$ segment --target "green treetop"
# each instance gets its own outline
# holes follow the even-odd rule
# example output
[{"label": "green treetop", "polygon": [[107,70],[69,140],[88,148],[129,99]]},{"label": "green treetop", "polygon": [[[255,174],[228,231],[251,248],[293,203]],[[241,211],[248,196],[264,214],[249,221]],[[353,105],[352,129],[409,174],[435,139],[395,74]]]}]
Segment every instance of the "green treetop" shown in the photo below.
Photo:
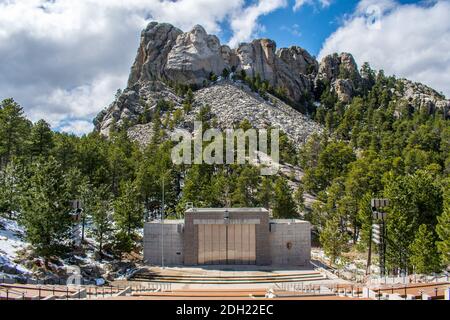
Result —
[{"label": "green treetop", "polygon": [[422,224],[417,232],[414,240],[411,244],[409,248],[410,252],[410,261],[416,272],[422,274],[429,274],[434,272],[438,272],[442,270],[439,255],[435,245],[435,238],[433,232],[429,230],[425,224]]}]

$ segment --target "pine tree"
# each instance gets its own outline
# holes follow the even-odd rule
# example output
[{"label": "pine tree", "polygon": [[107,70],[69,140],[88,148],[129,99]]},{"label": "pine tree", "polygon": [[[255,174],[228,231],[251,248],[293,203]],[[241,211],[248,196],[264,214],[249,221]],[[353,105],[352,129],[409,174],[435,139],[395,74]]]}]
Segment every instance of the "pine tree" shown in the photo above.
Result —
[{"label": "pine tree", "polygon": [[300,185],[297,189],[294,194],[294,200],[297,206],[297,210],[300,212],[304,211],[305,209],[305,202],[304,193],[304,189],[302,185]]},{"label": "pine tree", "polygon": [[55,158],[61,165],[63,170],[67,170],[72,167],[76,166],[77,161],[78,157],[77,150],[77,144],[79,140],[76,136],[63,133],[54,133],[54,147],[51,153]]},{"label": "pine tree", "polygon": [[283,177],[278,177],[275,183],[274,189],[273,210],[273,214],[275,218],[282,219],[296,218],[298,215],[296,208],[296,205],[293,199],[292,191],[288,184],[287,179]]},{"label": "pine tree", "polygon": [[325,227],[320,234],[320,241],[323,247],[325,254],[330,257],[332,263],[335,263],[337,259],[341,256],[341,254],[347,250],[349,238],[346,233],[341,232],[339,219],[336,217],[332,217],[326,222]]},{"label": "pine tree", "polygon": [[111,214],[112,210],[111,201],[111,196],[109,192],[109,188],[106,186],[100,186],[102,187],[92,189],[88,196],[83,197],[85,202],[84,207],[85,212],[89,217],[92,224],[90,229],[91,233],[98,244],[97,249],[101,259],[103,256],[103,249],[106,242],[110,237],[113,230],[112,225],[112,219]]},{"label": "pine tree", "polygon": [[227,80],[229,78],[230,74],[230,72],[228,68],[225,68],[224,70],[223,68],[222,77]]},{"label": "pine tree", "polygon": [[436,231],[439,236],[439,240],[437,243],[438,248],[442,258],[443,263],[450,266],[450,201],[448,201],[441,216],[438,219],[438,224],[436,228]]},{"label": "pine tree", "polygon": [[187,104],[188,104],[192,105],[194,102],[194,96],[193,92],[191,88],[190,87],[186,94],[185,101],[183,101]]},{"label": "pine tree", "polygon": [[132,240],[134,240],[136,229],[143,227],[144,215],[144,210],[139,198],[136,185],[131,182],[122,182],[120,186],[120,193],[113,203],[114,211],[113,217],[117,227],[117,247],[120,252],[128,252],[132,250]]},{"label": "pine tree", "polygon": [[102,185],[110,182],[110,174],[108,166],[108,142],[98,133],[92,133],[81,138],[77,144],[77,152],[78,168],[80,169],[84,176],[88,177],[89,181],[94,187],[98,187]]},{"label": "pine tree", "polygon": [[315,152],[315,155],[301,157],[301,162],[305,169],[305,176],[303,180],[306,190],[317,194],[318,192],[326,190],[335,178],[346,175],[351,163],[355,161],[356,157],[351,147],[347,143],[334,141],[330,142],[326,141],[322,141],[319,146],[315,145],[318,143],[311,142],[311,144],[307,150],[311,147],[315,147],[309,152]]},{"label": "pine tree", "polygon": [[20,187],[24,176],[22,168],[19,163],[15,161],[11,161],[4,170],[0,170],[0,214],[7,213],[10,218],[12,217],[12,213],[19,211],[20,207],[20,194],[21,192]]},{"label": "pine tree", "polygon": [[183,190],[182,197],[178,206],[177,210],[179,214],[183,213],[187,203],[192,203],[196,207],[207,207],[211,206],[210,200],[211,198],[211,190],[210,186],[213,175],[214,166],[203,164],[200,165],[192,165],[187,171],[186,176],[184,180],[184,185]]},{"label": "pine tree", "polygon": [[50,126],[45,120],[40,120],[32,127],[31,131],[29,143],[30,143],[30,153],[32,157],[47,156],[50,152],[53,146],[53,134],[51,130]]},{"label": "pine tree", "polygon": [[23,108],[12,99],[5,99],[0,104],[0,168],[4,165],[9,162],[12,156],[19,155],[24,152],[24,140],[28,137],[31,125],[31,122],[26,119],[24,115]]},{"label": "pine tree", "polygon": [[257,168],[249,166],[247,166],[241,171],[240,171],[236,181],[235,189],[232,196],[233,205],[239,207],[251,207],[255,206],[257,189],[256,187],[258,184],[258,179]]},{"label": "pine tree", "polygon": [[410,214],[406,208],[403,210],[400,208],[395,208],[388,210],[388,218],[386,223],[387,233],[386,263],[389,270],[406,270],[409,266],[409,255],[408,248],[410,244],[414,239],[413,227],[409,221],[408,217]]},{"label": "pine tree", "polygon": [[208,79],[213,82],[216,82],[218,79],[217,75],[213,72],[210,72],[209,77]]},{"label": "pine tree", "polygon": [[221,169],[218,173],[213,176],[211,181],[209,194],[207,194],[208,198],[207,201],[210,205],[212,207],[224,208],[230,205],[230,193],[229,195],[230,188],[228,182],[228,178],[224,172]]},{"label": "pine tree", "polygon": [[430,274],[434,272],[438,272],[442,271],[439,254],[436,248],[435,243],[434,235],[432,231],[429,231],[426,225],[422,224],[419,229],[414,240],[409,247],[410,253],[410,260],[411,264],[415,267],[415,271],[420,274]]},{"label": "pine tree", "polygon": [[257,200],[259,205],[267,209],[271,209],[271,205],[274,193],[273,190],[273,183],[271,178],[269,177],[263,177],[262,180],[261,185],[258,191]]},{"label": "pine tree", "polygon": [[155,162],[155,155],[158,151],[158,147],[155,145],[149,145],[144,152],[144,156],[142,160],[137,168],[136,173],[136,185],[138,189],[139,193],[144,204],[146,213],[154,216],[160,209],[161,196],[160,195],[161,191],[161,187],[159,185],[159,178],[160,172],[159,172]]},{"label": "pine tree", "polygon": [[53,157],[47,159],[39,158],[37,162],[32,164],[30,170],[30,177],[27,179],[22,187],[21,198],[21,210],[20,223],[25,227],[27,240],[32,244],[34,250],[39,254],[47,258],[56,253],[68,243],[66,241],[70,239],[70,235],[72,223],[70,200],[71,196],[65,175],[60,166]]},{"label": "pine tree", "polygon": [[361,70],[361,76],[362,76],[364,80],[363,87],[363,94],[367,94],[370,89],[375,85],[375,77],[376,77],[375,73],[371,68],[368,62],[366,62],[362,65]]},{"label": "pine tree", "polygon": [[110,138],[111,142],[108,147],[108,154],[107,154],[109,174],[111,183],[111,189],[115,196],[117,195],[120,182],[128,179],[132,177],[132,172],[133,170],[131,162],[132,162],[132,158],[133,146],[127,135],[126,131],[122,130],[113,134],[112,134]]},{"label": "pine tree", "polygon": [[442,193],[439,187],[436,186],[434,178],[427,172],[418,170],[414,175],[396,176],[391,172],[384,180],[385,188],[384,194],[390,201],[390,205],[388,209],[387,230],[388,241],[387,246],[387,262],[391,268],[399,268],[404,269],[408,267],[410,253],[408,249],[409,245],[413,242],[416,236],[415,231],[423,224],[432,228],[436,227],[438,214],[442,211]]},{"label": "pine tree", "polygon": [[372,220],[371,201],[374,197],[371,193],[366,193],[359,202],[359,209],[357,214],[357,218],[361,225],[360,240],[359,246],[364,249],[367,248],[372,240],[370,237],[372,226],[373,220]]},{"label": "pine tree", "polygon": [[164,129],[163,131],[162,126],[161,115],[159,109],[157,109],[157,111],[153,114],[152,125],[153,135],[151,139],[151,144],[158,145],[163,142],[162,141],[164,136]]},{"label": "pine tree", "polygon": [[93,191],[94,187],[89,183],[89,179],[86,177],[82,177],[81,171],[77,168],[71,168],[68,173],[69,183],[71,187],[72,199],[81,201],[80,215],[81,213],[81,243],[84,243],[86,227],[89,223],[89,219],[90,217],[89,212],[85,208],[89,206],[89,202],[93,195]]}]

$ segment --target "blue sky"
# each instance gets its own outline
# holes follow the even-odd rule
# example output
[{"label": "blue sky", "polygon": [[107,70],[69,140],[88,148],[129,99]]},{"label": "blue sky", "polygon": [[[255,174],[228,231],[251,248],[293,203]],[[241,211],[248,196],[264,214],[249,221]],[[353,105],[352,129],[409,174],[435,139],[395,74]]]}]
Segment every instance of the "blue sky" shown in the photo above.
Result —
[{"label": "blue sky", "polygon": [[[261,33],[262,36],[276,40],[279,47],[288,47],[294,45],[298,45],[306,49],[312,54],[317,56],[325,40],[337,29],[345,15],[351,14],[354,10],[358,2],[357,0],[342,0],[331,3],[328,7],[323,8],[319,5],[305,5],[295,12],[290,6],[278,10],[268,15],[261,17],[260,23],[265,26],[266,31]],[[296,30],[300,33],[298,36]]]},{"label": "blue sky", "polygon": [[[285,7],[281,7],[266,15],[262,15],[259,19],[259,24],[263,26],[262,30],[257,32],[257,36],[266,38],[275,39],[279,48],[297,45],[307,49],[313,56],[318,56],[323,44],[328,37],[340,27],[345,19],[354,12],[360,0],[332,0],[328,6],[324,7],[318,1],[303,5],[302,7],[294,11],[295,0],[290,0]],[[232,32],[226,22],[221,24],[222,29],[219,35],[223,42],[227,42],[231,36]],[[404,4],[417,4],[425,6],[430,1],[416,0],[401,0],[397,3]],[[247,1],[248,5],[255,1]]]},{"label": "blue sky", "polygon": [[0,0],[0,99],[12,97],[21,104],[33,122],[43,118],[58,130],[80,134],[92,131],[92,120],[96,114],[111,103],[117,89],[124,88],[139,44],[140,31],[152,20],[171,23],[187,32],[196,24],[202,24],[209,33],[218,35],[222,42],[232,45],[258,38],[269,38],[275,40],[279,48],[297,45],[306,49],[319,59],[334,52],[351,52],[359,65],[367,61],[376,69],[428,85],[450,97],[450,0],[196,0],[14,0]]}]

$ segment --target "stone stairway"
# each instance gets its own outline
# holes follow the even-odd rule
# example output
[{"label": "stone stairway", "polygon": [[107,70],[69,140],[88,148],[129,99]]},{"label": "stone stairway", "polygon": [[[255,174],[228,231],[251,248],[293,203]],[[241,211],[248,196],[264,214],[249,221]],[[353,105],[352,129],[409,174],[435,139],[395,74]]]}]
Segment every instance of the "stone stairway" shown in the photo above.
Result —
[{"label": "stone stairway", "polygon": [[219,276],[197,275],[179,275],[159,274],[146,270],[135,274],[128,280],[138,282],[166,283],[189,284],[260,284],[281,283],[304,282],[319,281],[328,279],[325,275],[319,272],[280,274],[252,275],[239,275],[241,276],[232,275],[228,276],[224,275]]}]

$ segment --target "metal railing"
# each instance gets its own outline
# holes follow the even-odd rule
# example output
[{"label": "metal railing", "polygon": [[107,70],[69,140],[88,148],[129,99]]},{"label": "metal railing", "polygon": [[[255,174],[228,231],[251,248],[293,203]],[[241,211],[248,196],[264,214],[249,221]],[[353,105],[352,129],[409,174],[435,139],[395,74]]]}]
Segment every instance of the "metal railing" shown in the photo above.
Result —
[{"label": "metal railing", "polygon": [[[64,280],[58,281],[45,281],[41,280],[37,281],[23,281],[23,279],[16,279],[0,277],[0,294],[0,300],[24,300],[28,292],[39,292],[36,296],[39,301],[50,296],[54,296],[58,299],[91,299],[112,297],[129,288],[131,289],[131,294],[136,294],[148,292],[168,292],[172,291],[172,285],[169,283],[145,283],[137,285],[109,286],[100,286],[89,284],[83,284],[79,286],[68,286]],[[84,289],[86,291],[85,295],[81,293]],[[30,287],[24,287],[30,285]]]}]

